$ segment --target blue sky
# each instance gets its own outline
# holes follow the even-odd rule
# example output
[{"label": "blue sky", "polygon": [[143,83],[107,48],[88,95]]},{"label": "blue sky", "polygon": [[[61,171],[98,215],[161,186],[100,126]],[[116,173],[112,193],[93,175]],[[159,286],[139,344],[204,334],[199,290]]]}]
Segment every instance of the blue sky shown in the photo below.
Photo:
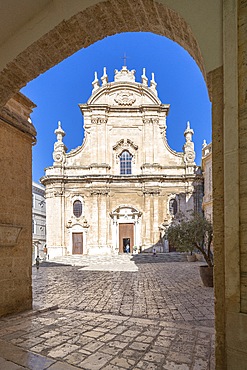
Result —
[{"label": "blue sky", "polygon": [[53,147],[56,137],[54,133],[59,119],[66,134],[64,141],[69,150],[81,145],[83,140],[83,119],[78,106],[79,103],[86,103],[92,93],[92,82],[94,78],[94,72],[97,71],[99,79],[103,73],[103,67],[107,68],[109,82],[113,81],[114,69],[121,69],[123,62],[123,54],[127,54],[127,68],[136,70],[136,81],[141,82],[142,67],[146,67],[146,76],[151,80],[151,73],[154,72],[157,85],[158,95],[162,103],[171,105],[167,121],[167,136],[169,145],[176,151],[181,151],[184,143],[184,133],[188,119],[193,129],[196,154],[196,162],[199,166],[201,162],[201,151],[203,139],[211,142],[211,107],[205,82],[198,67],[190,55],[180,46],[167,38],[149,33],[126,33],[108,37],[86,48],[81,50],[29,83],[21,91],[37,105],[32,114],[31,118],[38,133],[36,146],[33,147],[33,180],[37,182],[44,174],[44,168],[52,165],[53,161],[52,157]]}]

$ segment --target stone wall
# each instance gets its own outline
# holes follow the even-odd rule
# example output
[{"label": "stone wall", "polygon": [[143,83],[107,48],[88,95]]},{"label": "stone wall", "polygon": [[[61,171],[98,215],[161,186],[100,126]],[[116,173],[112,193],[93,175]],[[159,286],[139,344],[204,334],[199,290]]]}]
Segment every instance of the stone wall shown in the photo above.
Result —
[{"label": "stone wall", "polygon": [[35,131],[31,123],[27,121],[28,116],[34,106],[31,102],[20,94],[10,100],[4,110],[0,114],[0,159],[1,167],[0,186],[1,190],[0,203],[0,288],[0,316],[14,312],[30,309],[32,305],[31,268],[32,240],[31,228],[32,220],[32,176],[31,172],[32,160],[32,144],[34,140]]}]

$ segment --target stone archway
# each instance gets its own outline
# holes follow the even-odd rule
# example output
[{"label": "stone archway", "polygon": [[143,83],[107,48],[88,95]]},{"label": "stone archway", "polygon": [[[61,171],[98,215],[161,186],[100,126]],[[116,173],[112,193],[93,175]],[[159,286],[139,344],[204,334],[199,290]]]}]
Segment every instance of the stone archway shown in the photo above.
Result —
[{"label": "stone archway", "polygon": [[[23,51],[13,60],[7,64],[5,69],[0,72],[0,107],[4,105],[10,97],[28,82],[80,49],[86,47],[99,40],[107,36],[121,32],[142,31],[147,31],[168,37],[179,44],[190,53],[197,63],[205,79],[207,78],[202,56],[197,42],[188,23],[176,12],[166,7],[158,1],[142,0],[138,2],[132,2],[131,6],[126,2],[108,0],[92,6],[61,22],[56,27],[40,38]],[[28,302],[29,307],[31,302],[31,290],[29,289],[21,298]],[[29,273],[29,279],[22,279],[23,290],[28,284],[30,287],[30,271]],[[18,166],[23,162],[20,156],[16,152],[15,165]],[[11,308],[6,310],[12,311],[17,309],[16,301],[10,303]],[[31,179],[31,167],[25,169],[26,176]],[[5,145],[11,146],[11,136],[16,134],[12,132],[8,141]],[[28,215],[30,219],[26,218],[26,228],[31,218],[31,211]],[[18,309],[26,309],[28,306],[19,304]],[[31,187],[29,192],[28,188],[25,194],[26,199],[31,193]],[[31,267],[27,264],[27,269],[22,272],[28,276],[27,270]],[[28,236],[24,242],[28,246]],[[17,182],[21,182],[20,178]],[[59,246],[59,239],[57,243]]]},{"label": "stone archway", "polygon": [[[224,48],[224,71],[219,63],[207,71],[220,67],[207,75],[207,83],[213,106],[213,149],[214,211],[215,239],[214,243],[216,266],[215,288],[216,300],[216,356],[218,369],[244,369],[246,362],[247,303],[246,284],[246,221],[247,217],[246,206],[246,113],[246,65],[245,60],[246,48],[246,1],[225,0],[219,16],[223,18],[224,39],[218,45]],[[188,24],[178,13],[164,6],[165,3],[175,4],[182,9],[182,2],[164,0],[155,2],[151,0],[143,0],[132,2],[116,0],[100,2],[57,23],[46,34],[40,33],[41,37],[20,50],[19,54],[10,59],[0,72],[0,107],[4,106],[15,93],[28,82],[78,50],[89,45],[102,38],[119,32],[148,31],[166,36],[178,43],[190,53],[200,68],[206,80],[206,73],[198,44]],[[1,263],[4,270],[4,282],[1,282],[3,303],[0,314],[21,310],[31,307],[31,285],[30,281],[31,253],[31,146],[35,131],[24,123],[27,117],[24,111],[24,120],[12,115],[6,109],[1,111],[0,130],[0,155],[4,177],[4,182],[1,187],[2,200],[1,205],[2,217],[1,222],[6,229],[13,226],[18,232],[18,223],[22,223],[19,243],[17,238],[11,253],[6,245],[0,248]],[[193,29],[197,37],[209,31],[210,22],[207,29],[202,25]],[[194,1],[193,18],[201,13]],[[13,271],[17,271],[19,287],[13,276]],[[9,283],[16,286],[9,295]],[[212,54],[210,42],[205,53]],[[9,212],[9,204],[14,204],[14,212]],[[22,194],[21,201],[16,189]],[[10,123],[13,117],[15,124]],[[27,102],[27,110],[31,109]],[[204,2],[209,7],[210,3]]]},{"label": "stone archway", "polygon": [[0,107],[4,105],[12,95],[21,89],[28,82],[49,69],[77,51],[88,46],[101,39],[114,34],[124,32],[151,32],[165,36],[176,42],[189,52],[198,65],[206,81],[206,73],[200,49],[189,25],[178,13],[171,9],[156,1],[145,0],[135,1],[130,4],[127,2],[108,0],[96,4],[78,13],[67,20],[64,20],[53,29],[23,51],[0,72]]}]

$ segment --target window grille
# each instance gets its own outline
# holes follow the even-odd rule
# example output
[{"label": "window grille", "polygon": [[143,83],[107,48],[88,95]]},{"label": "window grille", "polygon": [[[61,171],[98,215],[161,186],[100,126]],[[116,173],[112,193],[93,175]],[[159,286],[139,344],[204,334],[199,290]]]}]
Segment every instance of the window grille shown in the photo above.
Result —
[{"label": "window grille", "polygon": [[132,158],[131,154],[127,151],[123,151],[121,155],[120,156],[120,173],[121,175],[130,174],[132,173]]}]

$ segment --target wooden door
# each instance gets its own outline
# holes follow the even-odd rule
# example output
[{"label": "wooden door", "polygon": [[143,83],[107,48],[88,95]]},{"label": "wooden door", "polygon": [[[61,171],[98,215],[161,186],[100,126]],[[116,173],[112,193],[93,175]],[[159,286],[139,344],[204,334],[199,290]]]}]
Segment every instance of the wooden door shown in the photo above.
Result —
[{"label": "wooden door", "polygon": [[83,234],[82,232],[78,233],[80,232],[76,233],[72,233],[72,244],[73,242],[72,254],[83,254]]},{"label": "wooden door", "polygon": [[134,224],[130,223],[120,223],[119,226],[119,253],[124,253],[126,244],[129,243],[131,253],[133,252],[134,238]]}]

